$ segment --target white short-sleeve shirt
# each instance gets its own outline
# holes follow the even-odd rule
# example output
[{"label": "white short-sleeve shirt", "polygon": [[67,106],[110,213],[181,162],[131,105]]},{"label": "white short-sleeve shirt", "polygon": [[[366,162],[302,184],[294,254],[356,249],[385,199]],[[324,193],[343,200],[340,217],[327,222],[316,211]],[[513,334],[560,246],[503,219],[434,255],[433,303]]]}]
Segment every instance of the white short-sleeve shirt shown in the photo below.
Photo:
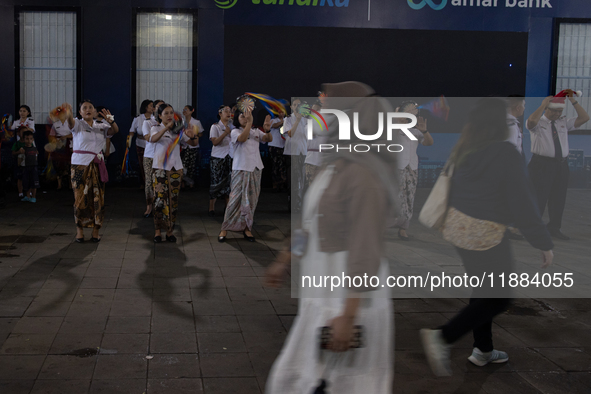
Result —
[{"label": "white short-sleeve shirt", "polygon": [[257,128],[251,128],[248,139],[244,142],[238,142],[239,135],[243,132],[243,127],[231,131],[231,139],[234,153],[233,158],[232,170],[236,171],[240,170],[244,171],[253,172],[257,167],[260,171],[264,168],[261,157],[259,146],[265,133]]},{"label": "white short-sleeve shirt", "polygon": [[273,140],[267,144],[270,146],[280,148],[284,148],[285,146],[285,138],[281,135],[280,128],[278,127],[274,127],[274,125],[281,122],[281,119],[277,118],[275,118],[271,120],[271,130],[270,132],[273,138]]},{"label": "white short-sleeve shirt", "polygon": [[284,148],[284,155],[307,155],[307,140],[306,131],[307,119],[303,118],[300,121],[296,130],[292,132],[292,137],[286,132],[291,129],[296,122],[296,115],[292,113],[292,115],[284,119],[284,136],[286,141]]},{"label": "white short-sleeve shirt", "polygon": [[[34,134],[35,132],[35,123],[33,119],[34,118],[28,117],[23,123],[20,118],[18,120],[14,121],[11,127],[11,130],[15,130],[19,128],[19,127],[23,125],[31,129]],[[21,140],[20,139],[20,136],[16,134],[17,141]]]},{"label": "white short-sleeve shirt", "polygon": [[522,152],[522,133],[518,119],[514,116],[508,113],[507,118],[507,126],[509,131],[509,135],[506,141],[514,145],[521,154]]},{"label": "white short-sleeve shirt", "polygon": [[[61,121],[57,120],[52,125],[51,132],[50,130],[50,135],[55,136],[61,137],[71,135],[72,133],[67,122],[63,123]],[[69,140],[69,141],[68,145],[71,149],[73,145],[73,140]]]},{"label": "white short-sleeve shirt", "polygon": [[[144,113],[139,115],[133,120],[130,130],[130,133],[134,133],[138,136],[142,136],[143,138],[143,125],[145,121],[150,120],[150,118],[146,118]],[[136,138],[136,146],[142,148],[146,149],[146,141],[142,138]]]},{"label": "white short-sleeve shirt", "polygon": [[[530,130],[531,136],[531,150],[533,154],[554,158],[555,157],[554,142],[552,134],[552,129],[551,122],[544,114],[538,122],[538,124]],[[555,125],[558,135],[562,150],[562,157],[565,158],[569,156],[568,132],[576,129],[575,124],[577,118],[571,118],[561,117],[555,121]]]},{"label": "white short-sleeve shirt", "polygon": [[307,140],[308,143],[307,148],[307,153],[305,161],[305,164],[308,164],[316,166],[322,166],[322,158],[319,149],[320,144],[326,143],[327,137],[323,136],[316,136],[311,140]]},{"label": "white short-sleeve shirt", "polygon": [[73,139],[73,147],[74,153],[72,154],[71,163],[73,165],[89,165],[94,159],[96,155],[90,154],[76,153],[76,151],[83,151],[92,152],[96,154],[100,154],[108,136],[107,133],[111,126],[106,122],[93,120],[93,124],[91,127],[85,120],[75,119],[75,123],[72,129]]},{"label": "white short-sleeve shirt", "polygon": [[[186,142],[191,139],[184,133],[183,134],[180,141],[176,145],[171,153],[165,167],[164,165],[164,161],[167,149],[174,141],[178,135],[174,134],[167,130],[157,142],[153,143],[154,147],[154,159],[152,168],[157,169],[161,169],[169,171],[173,169],[178,170],[184,169],[183,168],[180,152],[180,142],[182,141]],[[153,136],[162,130],[165,126],[161,124],[151,127],[151,136]]]},{"label": "white short-sleeve shirt", "polygon": [[413,170],[417,170],[419,162],[417,151],[418,145],[423,143],[424,137],[423,133],[416,128],[412,128],[408,130],[418,139],[416,141],[409,138],[401,131],[399,131],[400,135],[400,143],[403,147],[403,150],[397,154],[397,161],[398,169],[403,169],[409,166]]},{"label": "white short-sleeve shirt", "polygon": [[[196,134],[204,132],[203,131],[203,127],[200,121],[192,117],[189,123],[192,126],[197,126],[197,130]],[[183,139],[181,142],[181,147],[184,149],[195,149],[199,148],[199,143],[195,146],[190,145]],[[199,142],[198,138],[197,142]]]},{"label": "white short-sleeve shirt", "polygon": [[[213,146],[212,149],[211,156],[217,158],[224,158],[230,154],[230,149],[231,135],[227,135],[217,146]],[[221,120],[219,122],[211,126],[210,133],[210,140],[214,138],[220,137],[224,132],[226,127]],[[231,122],[227,125],[231,128],[229,129],[234,129],[234,128]]]},{"label": "white short-sleeve shirt", "polygon": [[[150,135],[152,127],[153,127],[159,124],[158,123],[155,119],[152,115],[151,119],[144,121],[142,127],[142,132],[144,136],[145,137]],[[154,159],[154,151],[155,147],[153,143],[146,141],[145,149],[144,153],[144,157],[150,158]]]}]

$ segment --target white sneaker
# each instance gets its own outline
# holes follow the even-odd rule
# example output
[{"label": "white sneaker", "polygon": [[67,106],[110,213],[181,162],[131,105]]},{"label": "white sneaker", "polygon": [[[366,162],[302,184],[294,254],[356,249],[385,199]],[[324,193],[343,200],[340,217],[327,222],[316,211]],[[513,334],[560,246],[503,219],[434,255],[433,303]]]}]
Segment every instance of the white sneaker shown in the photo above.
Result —
[{"label": "white sneaker", "polygon": [[424,351],[430,366],[433,372],[436,376],[451,376],[452,374],[450,359],[450,353],[451,345],[447,344],[443,338],[441,330],[421,329],[420,333]]},{"label": "white sneaker", "polygon": [[507,353],[502,351],[494,350],[494,349],[490,352],[481,352],[479,348],[474,348],[472,354],[468,359],[471,362],[475,365],[480,366],[484,366],[490,363],[502,363],[507,362],[509,358]]}]

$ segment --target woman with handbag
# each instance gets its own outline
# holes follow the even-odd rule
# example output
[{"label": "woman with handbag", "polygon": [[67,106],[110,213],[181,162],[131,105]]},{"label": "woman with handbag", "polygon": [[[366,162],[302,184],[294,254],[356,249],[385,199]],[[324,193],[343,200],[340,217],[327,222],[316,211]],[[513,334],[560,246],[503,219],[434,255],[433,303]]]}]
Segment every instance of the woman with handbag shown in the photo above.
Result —
[{"label": "woman with handbag", "polygon": [[[295,256],[301,244],[307,245],[293,283],[298,286],[300,300],[297,315],[281,352],[270,371],[266,386],[267,394],[321,393],[326,387],[330,393],[348,394],[367,393],[379,394],[392,393],[393,365],[393,310],[389,289],[376,283],[385,283],[388,273],[388,263],[384,256],[384,234],[389,211],[398,205],[396,155],[385,152],[359,153],[342,150],[334,153],[321,152],[323,166],[310,186],[304,198],[302,216],[303,235],[293,237],[292,251]],[[373,97],[374,90],[358,81],[323,85],[322,91],[326,93],[325,107],[360,113],[359,129],[366,133],[378,129],[378,113],[394,111],[388,101],[379,97]],[[284,250],[267,270],[267,286],[279,286],[291,261],[291,251]],[[331,283],[318,285],[318,279],[323,277],[354,278],[365,276],[373,278],[366,284],[344,282],[332,289]],[[328,126],[325,135],[329,144],[339,143],[337,117],[325,115]],[[314,278],[314,286],[308,280],[308,276]]]},{"label": "woman with handbag", "polygon": [[[553,243],[537,209],[535,196],[522,157],[512,144],[507,142],[506,103],[501,99],[487,98],[479,101],[469,114],[461,136],[452,153],[446,170],[452,171],[447,212],[441,228],[445,239],[454,245],[469,276],[510,274],[513,264],[509,241],[505,234],[507,224],[514,223],[533,247],[542,251],[543,269],[551,264],[553,257]],[[421,330],[421,337],[428,362],[436,376],[451,376],[450,349],[453,343],[472,330],[474,338],[473,352],[468,360],[478,366],[509,361],[507,353],[494,349],[492,338],[492,322],[494,317],[505,310],[510,302],[509,288],[493,287],[486,283],[481,287],[474,289],[469,304],[445,325],[434,330],[426,329]],[[440,187],[435,187],[432,193],[441,195]],[[423,223],[427,222],[422,210],[420,219]],[[438,182],[451,174],[447,172]],[[428,198],[426,205],[432,206]]]}]

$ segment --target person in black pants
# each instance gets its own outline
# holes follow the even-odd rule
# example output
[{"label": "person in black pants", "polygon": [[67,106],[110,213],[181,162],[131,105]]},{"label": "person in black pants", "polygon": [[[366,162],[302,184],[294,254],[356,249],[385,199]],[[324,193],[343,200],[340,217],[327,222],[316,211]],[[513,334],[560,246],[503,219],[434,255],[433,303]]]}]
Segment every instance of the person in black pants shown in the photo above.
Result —
[{"label": "person in black pants", "polygon": [[[584,109],[574,98],[574,92],[568,89],[555,96],[550,96],[544,99],[541,106],[527,119],[527,127],[531,134],[531,150],[533,155],[528,167],[529,173],[536,192],[538,207],[542,216],[547,204],[548,206],[549,221],[547,225],[551,235],[562,240],[569,240],[570,238],[561,232],[562,218],[565,205],[568,185],[569,174],[568,157],[569,153],[568,138],[568,132],[578,128],[587,122],[590,118]],[[577,112],[577,118],[567,118],[561,115],[566,105],[566,96]]]},{"label": "person in black pants", "polygon": [[[470,113],[462,134],[450,157],[450,163],[454,165],[448,211],[443,231],[444,238],[454,244],[468,275],[482,277],[484,273],[498,275],[504,272],[507,276],[512,272],[513,261],[508,239],[505,233],[506,225],[512,223],[521,231],[527,241],[535,248],[542,250],[543,268],[549,266],[553,258],[553,244],[549,233],[541,218],[522,157],[512,144],[506,141],[508,133],[504,100],[488,98],[479,101]],[[471,330],[474,336],[474,349],[468,360],[479,367],[491,363],[502,363],[508,360],[508,354],[494,349],[492,338],[492,323],[494,316],[504,311],[510,303],[508,288],[487,287],[486,281],[483,286],[474,290],[469,305],[442,327],[421,330],[421,337],[426,355],[433,372],[439,376],[450,376],[451,372],[449,357],[451,345]],[[475,234],[486,234],[477,238]]]}]

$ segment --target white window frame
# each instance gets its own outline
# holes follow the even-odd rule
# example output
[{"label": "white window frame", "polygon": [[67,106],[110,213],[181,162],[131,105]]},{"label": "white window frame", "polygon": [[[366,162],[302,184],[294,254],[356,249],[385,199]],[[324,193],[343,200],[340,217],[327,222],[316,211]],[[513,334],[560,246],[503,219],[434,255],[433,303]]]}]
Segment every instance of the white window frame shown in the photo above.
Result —
[{"label": "white window frame", "polygon": [[[136,115],[141,103],[144,99],[161,99],[172,105],[175,110],[180,112],[185,105],[192,105],[196,107],[197,99],[197,10],[191,9],[182,10],[150,9],[136,9],[133,15],[133,31],[134,41],[132,68],[133,66],[132,95]],[[157,18],[158,27],[154,30],[149,24],[155,21],[148,18]],[[170,45],[161,50],[161,42]],[[186,52],[180,48],[187,48]],[[167,20],[172,20],[168,25]],[[165,57],[170,56],[170,60]]]},{"label": "white window frame", "polygon": [[17,51],[15,72],[17,108],[23,104],[30,106],[36,124],[46,124],[49,111],[64,102],[76,103],[79,99],[80,91],[81,64],[80,59],[80,13],[78,8],[48,8],[16,7],[15,11],[16,29],[15,45]]}]

